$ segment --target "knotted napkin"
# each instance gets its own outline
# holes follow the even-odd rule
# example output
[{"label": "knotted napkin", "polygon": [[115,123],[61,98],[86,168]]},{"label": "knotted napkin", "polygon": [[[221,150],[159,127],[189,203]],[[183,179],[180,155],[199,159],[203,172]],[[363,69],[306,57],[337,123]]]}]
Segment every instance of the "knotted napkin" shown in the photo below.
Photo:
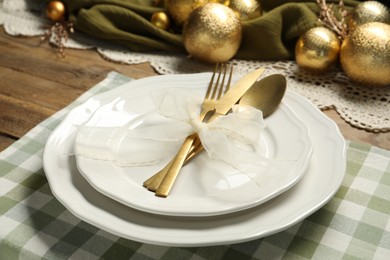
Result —
[{"label": "knotted napkin", "polygon": [[206,151],[211,159],[222,161],[241,170],[251,165],[264,163],[267,159],[262,154],[262,149],[259,145],[262,131],[265,125],[261,111],[249,106],[234,106],[231,113],[217,118],[208,124],[200,121],[199,116],[199,111],[202,98],[192,93],[174,89],[152,94],[156,109],[144,115],[134,122],[132,121],[123,126],[117,127],[78,126],[78,132],[75,142],[74,151],[76,156],[82,156],[92,159],[110,161],[121,167],[151,165],[169,161],[176,154],[185,138],[193,133],[197,132]]}]

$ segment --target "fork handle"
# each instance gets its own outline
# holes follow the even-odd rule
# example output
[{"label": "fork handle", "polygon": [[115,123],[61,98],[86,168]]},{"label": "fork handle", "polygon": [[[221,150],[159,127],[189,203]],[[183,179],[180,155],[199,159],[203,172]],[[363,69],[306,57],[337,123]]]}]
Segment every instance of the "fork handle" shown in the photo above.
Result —
[{"label": "fork handle", "polygon": [[[148,179],[144,181],[143,186],[147,188],[149,190],[155,192],[157,190],[165,176],[172,164],[175,158],[173,158],[165,167],[155,174]],[[203,147],[198,136],[197,136],[194,141],[192,146],[185,160],[183,165],[184,165],[191,160],[201,151],[202,151]]]},{"label": "fork handle", "polygon": [[145,181],[144,180],[143,186],[147,188],[147,189],[151,191],[156,192],[156,191],[160,185],[165,176],[168,171],[174,160],[174,157],[165,167],[155,174]]},{"label": "fork handle", "polygon": [[160,197],[167,197],[175,181],[178,174],[186,159],[187,155],[191,149],[192,145],[193,144],[196,137],[197,137],[197,133],[196,133],[187,137],[183,143],[179,151],[173,161],[170,167],[163,180],[156,191],[155,194]]}]

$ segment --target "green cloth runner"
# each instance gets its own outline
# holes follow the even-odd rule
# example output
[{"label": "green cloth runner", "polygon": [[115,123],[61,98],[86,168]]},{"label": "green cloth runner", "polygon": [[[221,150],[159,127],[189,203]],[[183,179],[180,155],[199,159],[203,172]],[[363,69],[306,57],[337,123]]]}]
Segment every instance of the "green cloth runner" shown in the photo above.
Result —
[{"label": "green cloth runner", "polygon": [[390,252],[390,151],[354,142],[347,142],[347,171],[341,187],[332,199],[320,209],[301,222],[285,230],[267,237],[233,245],[225,245],[193,248],[157,246],[124,239],[100,229],[77,218],[53,196],[43,170],[42,155],[47,138],[71,109],[82,103],[94,94],[113,89],[131,80],[119,73],[110,73],[106,79],[91,89],[70,105],[39,124],[22,138],[0,153],[0,259],[8,260],[19,259],[118,259],[260,259],[388,259]]},{"label": "green cloth runner", "polygon": [[[180,33],[167,32],[156,27],[149,22],[153,12],[165,10],[164,8],[153,6],[153,0],[63,0],[68,8],[70,20],[74,22],[75,29],[95,37],[125,45],[132,51],[146,52],[155,51],[173,51],[185,53],[182,37]],[[241,45],[235,57],[239,59],[270,60],[279,60],[292,59],[294,55],[294,48],[297,38],[310,28],[318,24],[318,15],[319,9],[316,1],[293,1],[271,0],[260,0],[264,14],[260,17],[242,22],[243,32],[243,37]],[[345,4],[348,10],[360,2],[352,0],[344,0]],[[328,3],[335,2],[336,7],[338,2],[333,0]]]}]

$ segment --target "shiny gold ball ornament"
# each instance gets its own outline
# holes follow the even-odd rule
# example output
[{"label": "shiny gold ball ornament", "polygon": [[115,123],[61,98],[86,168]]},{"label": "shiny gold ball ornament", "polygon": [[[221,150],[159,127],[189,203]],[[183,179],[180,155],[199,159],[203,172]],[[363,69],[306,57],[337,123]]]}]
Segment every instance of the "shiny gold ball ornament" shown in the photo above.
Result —
[{"label": "shiny gold ball ornament", "polygon": [[211,63],[224,62],[232,58],[236,53],[240,45],[242,37],[242,30],[240,20],[235,14],[233,10],[226,6],[218,3],[209,3],[193,11],[183,29],[183,39],[185,48],[191,56],[200,60]]},{"label": "shiny gold ball ornament", "polygon": [[180,27],[187,21],[190,14],[193,10],[206,4],[212,1],[208,0],[165,0],[164,4],[167,11],[170,16],[175,23]]},{"label": "shiny gold ball ornament", "polygon": [[330,67],[335,64],[338,59],[338,56],[340,48],[340,41],[335,33],[329,29],[324,27],[315,27],[310,29],[301,36],[298,40],[295,47],[295,58],[297,63],[299,67],[316,72],[321,72],[326,71]]},{"label": "shiny gold ball ornament", "polygon": [[151,23],[157,27],[163,30],[168,30],[170,27],[170,19],[168,15],[164,12],[160,11],[156,12],[151,16]]},{"label": "shiny gold ball ornament", "polygon": [[388,8],[380,2],[376,1],[366,1],[359,4],[353,9],[349,15],[348,26],[349,29],[352,30],[358,26],[370,22],[381,22],[390,24],[390,12]]},{"label": "shiny gold ball ornament", "polygon": [[65,7],[65,5],[60,1],[50,1],[47,6],[46,9],[46,14],[49,19],[55,22],[59,21],[63,19],[64,19],[66,10]]},{"label": "shiny gold ball ornament", "polygon": [[373,21],[372,23],[367,23],[359,26],[349,34],[347,38],[345,38],[341,46],[340,53],[340,62],[344,71],[351,80],[367,85],[378,86],[385,86],[390,84],[390,25]]},{"label": "shiny gold ball ornament", "polygon": [[259,1],[255,0],[228,0],[223,3],[226,5],[234,11],[235,11],[241,20],[246,20],[253,19],[257,17],[261,16],[262,11],[261,10],[261,6]]}]

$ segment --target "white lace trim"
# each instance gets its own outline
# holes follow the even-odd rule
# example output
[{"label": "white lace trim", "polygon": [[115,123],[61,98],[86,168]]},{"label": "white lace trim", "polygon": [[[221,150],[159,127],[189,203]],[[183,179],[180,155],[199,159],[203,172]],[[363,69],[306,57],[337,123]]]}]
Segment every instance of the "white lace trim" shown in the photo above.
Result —
[{"label": "white lace trim", "polygon": [[[310,100],[321,109],[335,108],[342,118],[354,126],[375,132],[381,132],[390,131],[390,86],[379,88],[372,88],[358,85],[349,81],[345,74],[336,68],[326,74],[316,75],[300,70],[294,61],[285,61],[269,62],[238,60],[233,60],[236,65],[236,73],[243,75],[256,67],[266,67],[266,75],[280,73],[286,76],[288,81],[288,88],[302,95]],[[211,70],[212,66],[198,62],[183,55],[172,55],[153,53],[142,53],[130,52],[124,47],[95,39],[86,35],[76,33],[64,44],[68,48],[84,49],[91,48],[96,48],[99,53],[108,60],[129,64],[134,64],[146,62],[150,62],[152,67],[160,74],[194,73]],[[0,0],[0,25],[3,24],[6,32],[11,35],[37,36],[44,34],[44,26],[47,22],[42,15],[43,8],[41,4],[30,0]]]}]

